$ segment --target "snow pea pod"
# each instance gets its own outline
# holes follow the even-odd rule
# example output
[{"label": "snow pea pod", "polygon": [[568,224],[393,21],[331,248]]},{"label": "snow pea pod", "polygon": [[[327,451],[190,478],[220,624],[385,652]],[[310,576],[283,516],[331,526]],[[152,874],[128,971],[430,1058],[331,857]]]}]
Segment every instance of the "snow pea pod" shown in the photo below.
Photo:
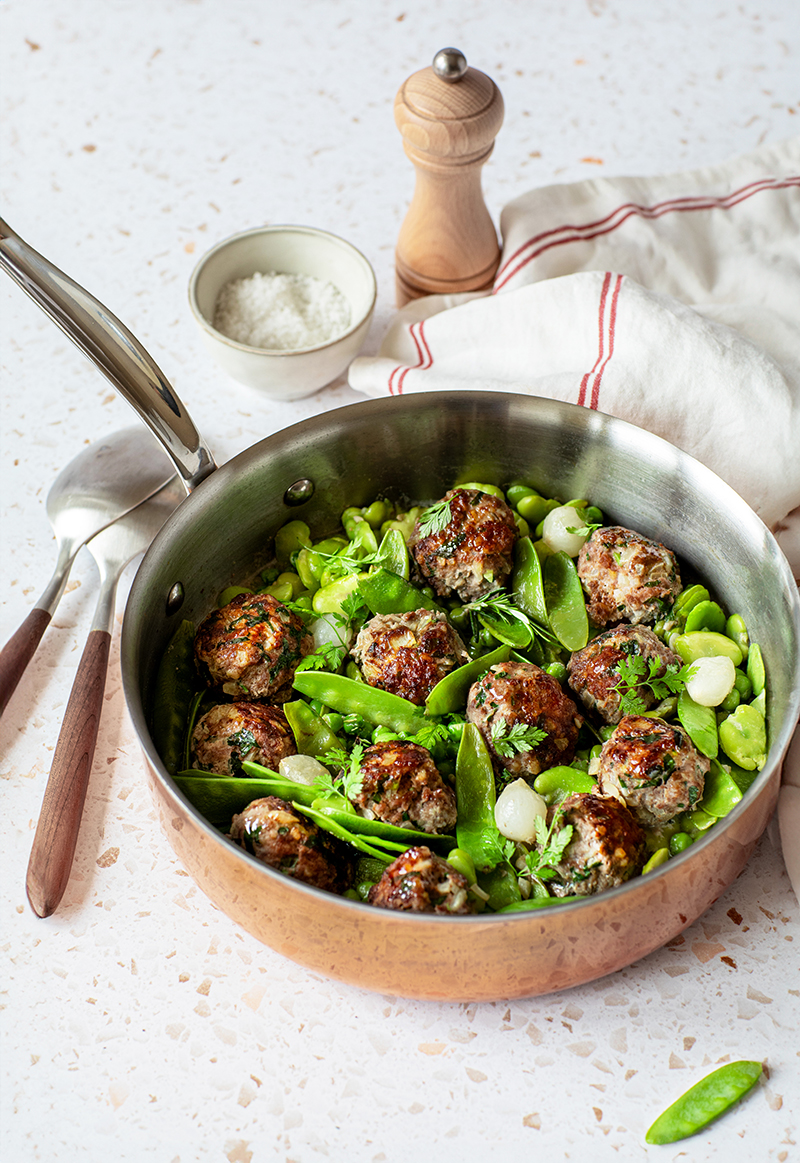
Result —
[{"label": "snow pea pod", "polygon": [[352,832],[372,839],[394,843],[397,851],[401,852],[414,845],[427,845],[432,848],[448,852],[454,848],[455,838],[451,835],[432,833],[396,826],[378,819],[372,819],[343,810],[335,802],[318,799],[311,802],[313,808]]},{"label": "snow pea pod", "polygon": [[704,811],[716,818],[721,818],[728,814],[742,798],[742,793],[738,786],[731,776],[716,759],[711,759],[710,769],[705,779],[704,793],[699,805]]},{"label": "snow pea pod", "polygon": [[647,861],[642,869],[642,875],[645,875],[661,866],[667,862],[669,858],[669,851],[668,847],[661,847],[655,851]]},{"label": "snow pea pod", "polygon": [[577,896],[562,898],[545,896],[516,901],[496,910],[503,913],[526,912],[541,908],[559,904],[573,903],[583,898]]},{"label": "snow pea pod", "polygon": [[341,747],[341,743],[329,723],[308,704],[300,700],[284,703],[282,708],[292,730],[297,748],[299,754],[316,756],[323,755],[333,749]]},{"label": "snow pea pod", "polygon": [[404,538],[398,529],[388,529],[381,541],[379,548],[381,564],[385,569],[407,581],[410,575],[410,564],[408,550]]},{"label": "snow pea pod", "polygon": [[395,855],[381,850],[368,842],[364,838],[338,822],[324,812],[316,809],[299,801],[292,801],[292,806],[315,822],[321,829],[348,843],[368,856],[387,864],[395,859]]},{"label": "snow pea pod", "polygon": [[545,601],[550,625],[558,640],[569,651],[581,650],[588,642],[588,619],[583,592],[574,562],[565,552],[559,551],[546,558],[543,569]]},{"label": "snow pea pod", "polygon": [[493,664],[505,662],[512,652],[509,646],[504,645],[451,671],[434,686],[426,700],[426,715],[440,715],[452,713],[461,710],[466,704],[469,689]]},{"label": "snow pea pod", "polygon": [[702,1130],[751,1090],[761,1076],[763,1067],[760,1062],[742,1060],[727,1064],[703,1078],[686,1092],[660,1115],[647,1131],[645,1139],[648,1144],[668,1144],[688,1137]]},{"label": "snow pea pod", "polygon": [[696,748],[704,755],[710,758],[717,757],[719,744],[715,708],[703,706],[694,701],[685,688],[678,695],[677,706],[678,718]]},{"label": "snow pea pod", "polygon": [[381,567],[370,573],[360,576],[358,583],[358,590],[367,606],[373,614],[394,614],[410,612],[420,609],[438,610],[439,606],[434,600],[404,578],[386,568]]},{"label": "snow pea pod", "polygon": [[508,861],[503,860],[490,870],[477,873],[477,879],[478,887],[487,895],[486,906],[490,911],[497,912],[503,911],[521,899],[518,877],[514,869]]},{"label": "snow pea pod", "polygon": [[473,723],[467,723],[464,728],[456,762],[456,790],[458,817],[456,832],[458,847],[470,854],[478,872],[485,872],[494,867],[502,860],[500,836],[494,817],[496,796],[494,775],[491,758],[478,728]]},{"label": "snow pea pod", "polygon": [[173,777],[177,787],[213,827],[226,830],[230,827],[233,816],[255,800],[269,796],[278,796],[285,800],[304,799],[311,803],[318,794],[316,790],[290,780],[284,780],[276,773],[268,773],[268,778],[231,778],[207,772],[190,770],[178,773]]},{"label": "snow pea pod", "polygon": [[156,678],[152,711],[152,735],[154,744],[168,772],[173,776],[182,762],[184,737],[190,709],[197,685],[197,678],[194,666],[194,626],[191,621],[183,620],[174,633],[161,660]]},{"label": "snow pea pod", "polygon": [[766,680],[766,676],[763,655],[760,647],[757,643],[753,643],[749,650],[747,660],[747,676],[751,683],[753,694],[756,697],[760,695],[765,688]]},{"label": "snow pea pod", "polygon": [[518,540],[514,554],[514,567],[511,580],[511,587],[517,606],[533,620],[543,626],[548,626],[547,609],[545,599],[541,562],[530,537],[525,537]]},{"label": "snow pea pod", "polygon": [[428,722],[422,709],[401,697],[347,677],[320,671],[299,671],[295,674],[294,688],[308,697],[318,699],[326,706],[345,715],[356,714],[376,726],[383,725],[404,735],[416,735]]}]

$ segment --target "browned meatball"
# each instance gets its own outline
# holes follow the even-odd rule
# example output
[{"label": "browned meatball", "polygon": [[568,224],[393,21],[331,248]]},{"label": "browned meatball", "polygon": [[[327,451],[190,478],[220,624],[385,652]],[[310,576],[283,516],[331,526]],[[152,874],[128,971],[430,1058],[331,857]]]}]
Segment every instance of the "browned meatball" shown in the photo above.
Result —
[{"label": "browned meatball", "polygon": [[517,529],[511,509],[502,499],[479,490],[455,488],[449,491],[442,500],[449,505],[449,520],[439,531],[425,534],[425,514],[417,521],[408,544],[420,571],[439,596],[455,594],[464,602],[473,600],[504,583],[512,568]]},{"label": "browned meatball", "polygon": [[646,845],[644,832],[629,810],[617,799],[600,795],[576,793],[565,798],[549,815],[559,815],[555,828],[570,824],[574,830],[557,869],[561,882],[550,885],[555,896],[580,896],[594,894],[624,883],[641,870],[646,858]]},{"label": "browned meatball", "polygon": [[238,702],[215,706],[198,720],[193,732],[191,742],[194,766],[226,776],[238,776],[242,774],[242,761],[247,760],[277,771],[281,758],[297,753],[293,734],[281,708],[249,702]]},{"label": "browned meatball", "polygon": [[[575,704],[563,691],[557,680],[532,663],[510,661],[493,665],[469,690],[466,717],[481,731],[502,782],[522,776],[530,781],[543,770],[556,765],[569,764],[573,757],[583,719]],[[525,745],[519,733],[528,727],[537,728],[546,734],[542,742]],[[522,745],[514,745],[515,737]]]},{"label": "browned meatball", "polygon": [[[641,656],[648,664],[647,677],[663,676],[668,666],[681,667],[683,662],[646,626],[620,625],[599,635],[580,650],[573,653],[567,665],[568,682],[586,708],[596,711],[605,723],[618,723],[622,715],[620,690],[616,689],[620,682],[619,663],[633,656]],[[655,705],[656,698],[649,686],[640,683],[629,690],[644,704],[643,710]],[[652,658],[660,663],[655,675],[650,675],[649,663]]]},{"label": "browned meatball", "polygon": [[352,874],[350,853],[345,845],[295,810],[290,803],[276,796],[269,796],[251,802],[241,813],[234,816],[230,828],[230,838],[258,859],[290,877],[331,892],[343,892],[349,885]]},{"label": "browned meatball", "polygon": [[433,688],[449,671],[468,661],[469,657],[463,643],[442,612],[421,609],[410,613],[378,615],[365,624],[358,635],[352,653],[367,683],[401,696],[418,705],[422,705]]},{"label": "browned meatball", "polygon": [[195,639],[195,655],[200,671],[208,675],[208,686],[221,685],[227,694],[284,703],[289,697],[295,669],[300,659],[313,650],[313,637],[307,633],[301,619],[270,594],[240,594],[232,602],[209,615],[200,626]]},{"label": "browned meatball", "polygon": [[411,847],[386,867],[380,879],[369,891],[368,903],[378,907],[406,911],[461,915],[473,913],[474,905],[468,893],[468,883],[465,877],[444,860],[434,854],[425,846]]},{"label": "browned meatball", "polygon": [[411,827],[430,833],[446,833],[455,827],[457,814],[455,793],[444,782],[427,749],[417,744],[401,741],[384,741],[369,746],[364,753],[360,769],[362,783],[360,791],[352,797],[352,801],[363,815],[402,827]]},{"label": "browned meatball", "polygon": [[627,716],[622,719],[602,748],[596,777],[603,794],[619,795],[644,827],[654,827],[669,821],[682,812],[695,806],[703,795],[705,776],[710,768],[709,759],[697,752],[685,731],[679,726],[655,717]]},{"label": "browned meatball", "polygon": [[682,587],[677,562],[673,553],[663,545],[623,527],[613,526],[596,530],[580,550],[577,567],[581,581],[589,599],[587,606],[589,617],[598,625],[624,620],[634,624],[654,621],[671,606]]}]

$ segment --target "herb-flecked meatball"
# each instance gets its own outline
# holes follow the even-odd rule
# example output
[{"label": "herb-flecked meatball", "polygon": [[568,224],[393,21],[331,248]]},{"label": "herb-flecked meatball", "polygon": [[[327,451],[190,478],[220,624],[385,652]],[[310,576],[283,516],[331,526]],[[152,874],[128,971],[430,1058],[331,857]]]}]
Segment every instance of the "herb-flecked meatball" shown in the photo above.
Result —
[{"label": "herb-flecked meatball", "polygon": [[238,776],[242,774],[242,761],[249,760],[276,772],[282,758],[296,753],[295,741],[290,727],[282,710],[278,707],[243,701],[215,706],[199,719],[193,731],[191,743],[194,767],[227,776]]},{"label": "herb-flecked meatball", "polygon": [[302,658],[313,650],[313,637],[307,633],[301,619],[270,594],[240,594],[227,605],[215,611],[204,620],[197,633],[195,641],[195,656],[201,673],[206,673],[209,686],[221,685],[226,694],[241,698],[262,699],[280,703],[289,699],[295,669]]},{"label": "herb-flecked meatball", "polygon": [[578,574],[588,597],[587,608],[589,616],[597,626],[601,626],[613,621],[625,621],[635,624],[654,621],[671,607],[682,586],[676,558],[673,553],[662,544],[622,527],[610,526],[596,530],[581,548],[577,563]]},{"label": "herb-flecked meatball", "polygon": [[422,705],[433,688],[449,671],[468,661],[469,656],[459,636],[442,611],[420,610],[398,614],[377,615],[365,624],[357,636],[352,652],[366,682],[371,686],[380,688],[401,696],[418,705]]},{"label": "herb-flecked meatball", "polygon": [[[536,775],[552,766],[571,763],[583,719],[575,704],[563,691],[557,680],[532,663],[510,661],[493,665],[469,690],[466,718],[478,727],[486,743],[501,784],[521,776],[531,782]],[[535,732],[541,733],[537,743]]]},{"label": "herb-flecked meatball", "polygon": [[598,893],[624,883],[640,871],[646,860],[646,844],[644,832],[630,811],[617,798],[592,794],[575,793],[567,797],[549,813],[549,819],[558,816],[554,830],[571,824],[573,832],[557,867],[560,883],[553,882],[550,887],[555,896],[582,896]]},{"label": "herb-flecked meatball", "polygon": [[603,746],[596,775],[599,787],[604,794],[620,796],[643,826],[651,828],[668,822],[685,810],[691,810],[702,798],[705,778],[710,766],[708,758],[698,753],[687,734],[680,726],[655,717],[641,716],[625,716]]},{"label": "herb-flecked meatball", "polygon": [[415,743],[400,741],[383,741],[367,747],[360,766],[361,790],[352,796],[352,801],[362,814],[401,827],[406,826],[430,833],[446,833],[455,828],[457,814],[455,793],[444,782],[427,749]]},{"label": "herb-flecked meatball", "polygon": [[448,491],[442,501],[424,513],[417,522],[409,540],[409,546],[421,575],[440,596],[456,595],[464,602],[472,601],[495,588],[503,586],[512,569],[517,530],[512,511],[503,499],[476,489],[456,489]]},{"label": "herb-flecked meatball", "polygon": [[[619,664],[634,657],[641,657],[645,662],[644,677],[662,677],[669,667],[681,668],[682,660],[663,643],[649,627],[622,624],[600,634],[583,648],[573,653],[567,665],[568,684],[575,692],[586,709],[595,711],[605,723],[618,723],[623,714],[621,683]],[[648,710],[657,700],[651,688],[640,681],[634,685],[622,687],[640,701],[642,710]],[[654,659],[658,665],[651,675],[649,663]]]},{"label": "herb-flecked meatball", "polygon": [[474,905],[468,891],[468,883],[465,877],[443,859],[435,855],[425,845],[410,848],[387,866],[380,879],[369,891],[368,904],[383,908],[416,912],[432,912],[440,914],[463,915],[474,912]]},{"label": "herb-flecked meatball", "polygon": [[234,816],[230,828],[230,838],[258,859],[288,876],[327,891],[341,893],[348,887],[352,876],[352,862],[348,847],[295,810],[290,803],[276,796],[269,796],[251,802],[241,813]]}]

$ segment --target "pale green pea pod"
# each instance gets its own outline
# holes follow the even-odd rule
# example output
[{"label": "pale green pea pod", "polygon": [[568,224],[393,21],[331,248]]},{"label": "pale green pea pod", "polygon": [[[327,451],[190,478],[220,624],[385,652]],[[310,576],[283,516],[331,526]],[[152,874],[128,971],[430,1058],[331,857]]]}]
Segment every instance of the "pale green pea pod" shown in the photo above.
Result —
[{"label": "pale green pea pod", "polygon": [[734,641],[742,649],[743,658],[746,659],[749,651],[749,636],[744,618],[739,613],[734,613],[729,616],[726,622],[725,629],[726,635]]},{"label": "pale green pea pod", "polygon": [[596,781],[585,772],[566,765],[560,765],[548,769],[538,775],[534,783],[534,790],[540,794],[550,806],[561,801],[569,795],[576,793],[590,793],[596,789]]},{"label": "pale green pea pod", "polygon": [[642,876],[656,869],[669,861],[669,850],[666,846],[656,850],[644,866],[642,870]]},{"label": "pale green pea pod", "polygon": [[684,688],[678,696],[677,705],[678,718],[696,748],[704,755],[711,758],[716,757],[719,744],[715,708],[703,706],[695,702]]},{"label": "pale green pea pod", "polygon": [[766,730],[764,716],[751,704],[740,704],[740,706],[719,725],[720,745],[727,756],[740,767],[746,770],[761,770],[766,760]]},{"label": "pale green pea pod", "polygon": [[750,647],[747,660],[747,675],[752,685],[753,695],[756,697],[760,695],[765,688],[766,676],[764,662],[762,652],[760,647],[757,643],[753,643]]},{"label": "pale green pea pod", "polygon": [[705,779],[704,792],[703,796],[698,807],[712,817],[721,818],[727,815],[742,799],[742,793],[730,774],[716,759],[711,759],[710,769]]},{"label": "pale green pea pod", "polygon": [[684,663],[690,663],[702,657],[717,656],[727,656],[733,661],[735,668],[741,664],[743,658],[741,648],[734,642],[720,633],[706,630],[670,636],[670,647],[677,653]]},{"label": "pale green pea pod", "polygon": [[278,563],[285,568],[291,561],[292,555],[303,549],[311,546],[310,528],[307,524],[299,520],[289,522],[280,528],[275,535],[275,553]]}]

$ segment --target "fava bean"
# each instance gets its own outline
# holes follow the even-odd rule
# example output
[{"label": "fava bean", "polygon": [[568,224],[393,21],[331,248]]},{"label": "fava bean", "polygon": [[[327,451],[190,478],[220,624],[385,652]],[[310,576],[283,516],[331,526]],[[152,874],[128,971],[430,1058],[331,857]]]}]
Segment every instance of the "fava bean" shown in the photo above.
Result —
[{"label": "fava bean", "polygon": [[750,647],[747,660],[747,675],[751,683],[754,697],[758,697],[765,688],[766,676],[762,652],[760,647],[757,643],[753,643]]},{"label": "fava bean", "polygon": [[393,514],[393,508],[389,503],[384,500],[377,500],[362,510],[364,518],[373,530],[378,530]]},{"label": "fava bean", "polygon": [[536,490],[527,484],[520,482],[514,482],[507,489],[505,495],[508,504],[513,507],[517,507],[520,500],[526,497],[533,496],[538,496]]},{"label": "fava bean", "polygon": [[699,807],[708,814],[717,818],[721,818],[727,815],[742,798],[742,792],[729,774],[716,759],[711,759],[710,769],[705,779],[704,792]]},{"label": "fava bean", "polygon": [[279,564],[284,569],[290,564],[293,554],[312,545],[309,526],[305,522],[298,520],[294,520],[287,523],[278,530],[275,536],[275,555]]},{"label": "fava bean", "polygon": [[475,490],[495,496],[502,500],[506,500],[505,494],[501,488],[495,485],[477,482],[470,482],[456,485],[457,489],[471,490]]},{"label": "fava bean", "polygon": [[697,603],[687,613],[684,630],[687,633],[704,630],[720,633],[724,633],[726,624],[725,614],[716,601],[706,600]]},{"label": "fava bean", "polygon": [[547,513],[558,506],[559,502],[553,499],[547,499],[535,493],[533,493],[525,497],[521,498],[517,504],[517,510],[520,514],[532,527],[536,527],[543,520]]},{"label": "fava bean", "polygon": [[547,769],[539,774],[534,781],[534,788],[545,800],[549,806],[558,803],[569,795],[575,793],[588,793],[596,790],[596,781],[587,773],[573,767],[562,765],[558,765]]},{"label": "fava bean", "polygon": [[477,879],[476,871],[474,862],[468,851],[461,848],[453,848],[447,855],[446,859],[448,864],[462,874],[471,886],[475,884]]},{"label": "fava bean", "polygon": [[220,609],[226,606],[238,596],[242,594],[252,594],[252,589],[245,587],[235,585],[231,585],[222,590],[218,596],[217,600],[217,604]]},{"label": "fava bean", "polygon": [[668,1144],[688,1137],[702,1130],[742,1098],[757,1082],[762,1072],[762,1064],[754,1061],[737,1061],[726,1065],[712,1072],[688,1090],[659,1116],[647,1131],[645,1138],[648,1144]]},{"label": "fava bean", "polygon": [[700,808],[697,808],[692,811],[685,813],[680,817],[682,830],[685,832],[693,839],[709,829],[716,823],[717,817],[711,815]]},{"label": "fava bean", "polygon": [[745,660],[747,658],[749,650],[749,636],[744,618],[739,613],[734,613],[729,616],[726,622],[725,629],[725,634],[739,645]]},{"label": "fava bean", "polygon": [[742,661],[742,653],[740,647],[730,639],[717,632],[703,630],[677,635],[670,638],[670,646],[681,658],[684,663],[692,662],[702,657],[717,656],[726,656],[730,658],[736,668]]},{"label": "fava bean", "polygon": [[701,602],[710,600],[710,595],[708,590],[702,585],[692,585],[680,593],[673,604],[672,613],[674,617],[681,618],[685,618],[691,609]]},{"label": "fava bean", "polygon": [[669,849],[666,847],[661,847],[654,852],[642,869],[642,875],[645,875],[666,863],[669,859]]},{"label": "fava bean", "polygon": [[350,573],[317,589],[312,597],[312,607],[315,613],[320,614],[333,613],[342,614],[342,603],[356,591],[360,582],[366,575]]},{"label": "fava bean", "polygon": [[766,733],[764,716],[751,704],[741,704],[719,726],[719,736],[720,744],[725,753],[735,764],[746,770],[761,770],[766,760]]},{"label": "fava bean", "polygon": [[574,562],[562,551],[548,557],[544,563],[543,576],[545,600],[551,628],[566,650],[575,651],[582,649],[588,641],[588,620],[583,592]]}]

